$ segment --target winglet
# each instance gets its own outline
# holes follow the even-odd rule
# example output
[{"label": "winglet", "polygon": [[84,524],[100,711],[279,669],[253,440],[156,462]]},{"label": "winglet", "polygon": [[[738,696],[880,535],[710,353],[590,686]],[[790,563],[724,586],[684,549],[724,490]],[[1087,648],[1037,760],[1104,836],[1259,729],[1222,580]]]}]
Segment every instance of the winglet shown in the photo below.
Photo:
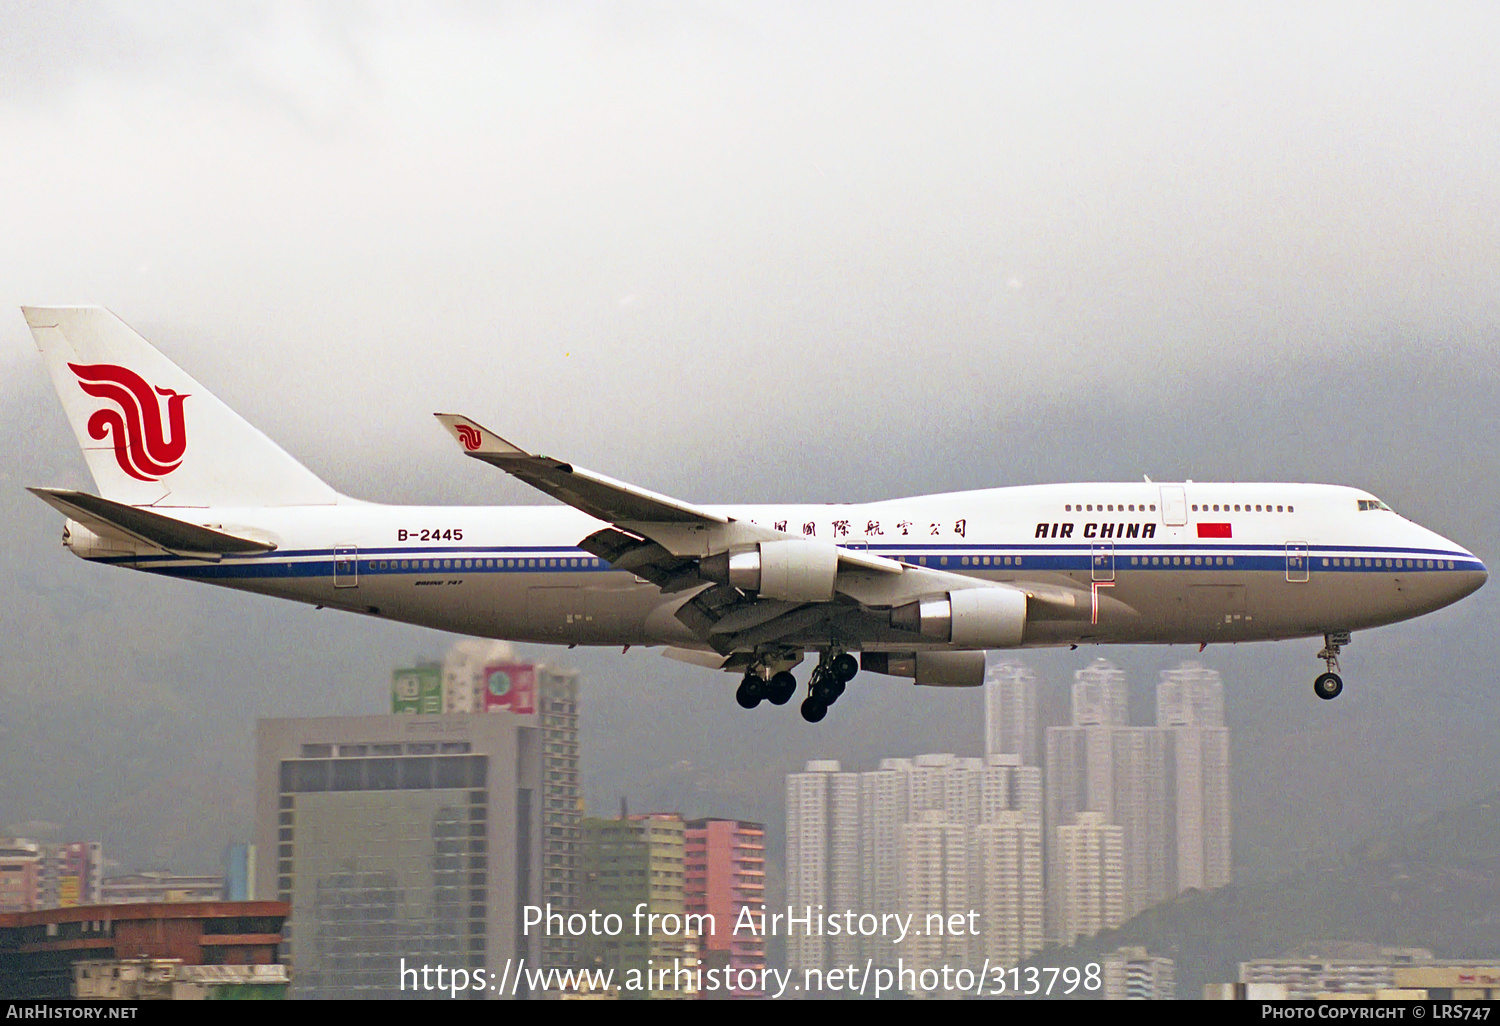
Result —
[{"label": "winglet", "polygon": [[498,455],[524,457],[532,455],[465,416],[455,414],[435,413],[437,419],[459,443],[468,455]]}]

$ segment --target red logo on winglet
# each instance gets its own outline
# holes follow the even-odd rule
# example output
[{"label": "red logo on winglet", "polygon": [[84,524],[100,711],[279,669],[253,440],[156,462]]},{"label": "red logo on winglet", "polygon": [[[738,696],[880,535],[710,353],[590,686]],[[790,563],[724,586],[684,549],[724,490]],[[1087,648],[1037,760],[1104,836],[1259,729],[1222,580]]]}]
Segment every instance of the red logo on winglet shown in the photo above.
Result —
[{"label": "red logo on winglet", "polygon": [[[107,364],[87,365],[69,364],[85,394],[116,403],[120,409],[105,408],[95,411],[87,422],[88,434],[97,441],[111,438],[117,462],[125,473],[138,480],[155,481],[180,467],[186,444],[183,404],[189,395],[151,386],[138,374],[124,367]],[[158,395],[165,399],[165,413]]]},{"label": "red logo on winglet", "polygon": [[1202,538],[1232,538],[1232,529],[1230,523],[1207,523],[1199,522],[1197,526],[1197,537]]},{"label": "red logo on winglet", "polygon": [[482,440],[481,432],[468,425],[460,424],[455,426],[455,431],[460,437],[462,443],[467,451],[475,451],[480,447]]}]

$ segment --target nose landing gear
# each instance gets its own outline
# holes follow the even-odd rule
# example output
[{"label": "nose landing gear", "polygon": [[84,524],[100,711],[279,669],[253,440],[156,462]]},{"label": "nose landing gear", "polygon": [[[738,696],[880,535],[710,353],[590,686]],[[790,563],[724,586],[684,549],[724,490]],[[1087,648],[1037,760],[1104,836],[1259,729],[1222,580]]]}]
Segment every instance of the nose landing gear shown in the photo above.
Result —
[{"label": "nose landing gear", "polygon": [[1317,655],[1324,660],[1328,670],[1315,679],[1314,690],[1318,697],[1324,700],[1331,700],[1338,697],[1343,689],[1343,683],[1339,671],[1338,656],[1342,646],[1351,644],[1351,634],[1346,631],[1337,631],[1324,634],[1325,646]]}]

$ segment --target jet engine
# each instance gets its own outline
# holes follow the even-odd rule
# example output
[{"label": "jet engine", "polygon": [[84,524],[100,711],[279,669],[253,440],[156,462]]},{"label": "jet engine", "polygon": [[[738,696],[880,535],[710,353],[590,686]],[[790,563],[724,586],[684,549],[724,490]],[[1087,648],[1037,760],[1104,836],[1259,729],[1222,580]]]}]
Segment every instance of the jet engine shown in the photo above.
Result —
[{"label": "jet engine", "polygon": [[704,558],[700,563],[700,576],[756,593],[761,597],[796,602],[824,602],[832,600],[838,569],[838,550],[832,543],[800,539],[788,539],[762,542]]},{"label": "jet engine", "polygon": [[1022,642],[1027,612],[1027,598],[1024,592],[1010,587],[986,587],[960,590],[927,597],[891,609],[890,622],[893,628],[915,633],[928,640],[973,649],[1017,647]]},{"label": "jet engine", "polygon": [[861,656],[861,668],[871,672],[912,678],[915,685],[943,687],[976,687],[983,684],[986,670],[985,654],[981,651],[920,651],[904,653],[864,652]]}]

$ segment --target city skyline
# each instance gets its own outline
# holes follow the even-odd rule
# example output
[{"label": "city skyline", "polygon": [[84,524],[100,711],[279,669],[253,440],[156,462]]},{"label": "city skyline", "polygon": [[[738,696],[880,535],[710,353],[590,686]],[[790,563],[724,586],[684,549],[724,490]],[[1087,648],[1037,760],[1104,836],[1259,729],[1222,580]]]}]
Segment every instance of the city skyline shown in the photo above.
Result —
[{"label": "city skyline", "polygon": [[[990,667],[985,698],[984,757],[938,754],[883,758],[874,770],[848,768],[838,759],[813,760],[786,778],[787,901],[788,905],[942,917],[983,909],[987,914],[980,938],[927,937],[903,950],[918,964],[938,965],[981,951],[1017,962],[1050,942],[1067,946],[1185,891],[1218,888],[1232,881],[1230,733],[1224,719],[1224,683],[1219,672],[1194,659],[1160,671],[1154,690],[1155,725],[1132,723],[1130,675],[1105,658],[1096,658],[1072,672],[1069,725],[1044,726],[1037,692],[1048,685],[1024,662],[1008,655]],[[790,943],[790,965],[814,970],[871,957],[878,963],[896,956],[887,946],[849,937],[807,937]],[[1009,746],[1034,752],[1030,765],[1020,753],[995,751]]]},{"label": "city skyline", "polygon": [[[1053,807],[1040,767],[1025,765],[1020,755],[993,753],[980,756],[934,753],[882,758],[874,769],[849,769],[835,761],[811,762],[803,773],[788,775],[787,859],[793,858],[797,798],[808,795],[819,809],[824,842],[800,848],[813,874],[842,880],[821,893],[786,894],[789,902],[896,915],[974,917],[985,925],[970,935],[914,938],[901,950],[914,966],[940,966],[980,956],[1015,965],[1047,942],[1065,945],[1125,921],[1144,906],[1133,881],[1131,823],[1111,822],[1132,805],[1120,797],[1150,782],[1153,767],[1170,771],[1156,783],[1175,819],[1149,843],[1168,842],[1162,852],[1180,888],[1211,888],[1228,881],[1204,878],[1216,871],[1203,829],[1211,822],[1212,786],[1205,790],[1204,738],[1224,736],[1224,684],[1219,673],[1196,658],[1159,671],[1153,689],[1105,659],[1095,657],[1072,671],[1072,727],[1048,727],[1048,763],[1054,762],[1053,739],[1069,732],[1102,732],[1109,741],[1100,750],[1112,768],[1102,778],[1113,814],[1083,809],[1058,825],[1043,874],[1043,809]],[[361,740],[281,746],[305,759],[332,756],[348,769],[383,751],[374,725],[383,722],[406,735],[451,720],[443,735],[452,737],[458,723],[485,727],[545,720],[550,697],[565,689],[570,704],[579,701],[578,673],[540,665],[537,709],[518,720],[510,708],[503,717],[474,711],[474,694],[495,664],[517,671],[519,657],[508,647],[481,647],[459,642],[443,660],[429,660],[449,702],[465,704],[469,712],[428,714],[415,710],[347,721]],[[703,887],[703,854],[682,860],[682,838],[714,824],[751,828],[753,850],[763,851],[759,824],[715,817],[690,821],[680,812],[653,810],[627,816],[655,836],[659,824],[676,825],[673,898],[652,910],[678,914],[696,909],[684,882],[695,877]],[[890,946],[849,937],[838,940],[788,940],[786,947],[790,970],[825,969],[852,959],[885,957]],[[319,956],[301,955],[308,974],[292,978],[291,994],[342,993],[331,982],[362,960],[334,944],[365,943],[352,936],[319,942]],[[158,901],[213,900],[213,880],[198,877],[157,884],[151,874],[115,879],[116,888],[171,887]],[[728,953],[710,962],[702,938],[684,947],[670,942],[656,954],[724,970]],[[1042,688],[1057,684],[1008,656],[990,685],[999,691],[1023,675]],[[315,787],[282,768],[282,789],[340,789],[339,766],[328,764],[329,777]],[[1141,690],[1154,691],[1155,727],[1131,723],[1130,711],[1149,707],[1131,697]],[[560,910],[575,907],[580,900],[540,880],[534,894],[551,896]],[[573,965],[575,956],[556,947],[549,953],[534,940],[542,964]],[[385,834],[356,834],[352,851],[381,852]],[[335,720],[302,720],[298,731],[324,737]],[[319,835],[313,822],[311,844],[344,843],[347,831]],[[312,929],[295,910],[287,922],[288,938]],[[455,693],[453,671],[468,666],[470,683]],[[1183,866],[1190,851],[1200,851],[1199,862],[1189,872]],[[1158,756],[1142,762],[1139,753],[1143,739]],[[881,871],[881,853],[895,856],[894,870]],[[262,887],[267,873],[277,873],[269,856],[261,863]],[[503,846],[490,851],[505,876]],[[765,965],[763,943],[747,967]],[[1200,770],[1184,775],[1182,765],[1190,755]],[[1217,772],[1222,783],[1234,776],[1224,761]],[[720,910],[715,916],[728,922],[739,915]],[[404,747],[438,750],[438,744],[420,743]],[[553,751],[549,743],[529,745],[535,751]],[[335,905],[348,905],[355,892],[349,891]],[[100,863],[98,844],[92,844],[92,863]],[[1119,965],[1104,977],[1118,983]],[[397,682],[406,671],[397,666],[390,677]],[[401,701],[400,685],[391,689],[392,701]],[[1201,825],[1185,831],[1185,815]],[[683,996],[669,986],[658,996]],[[625,818],[583,821],[624,824]],[[555,862],[545,854],[532,860],[537,864]],[[981,734],[987,745],[994,734],[987,728]],[[603,907],[583,893],[583,904]],[[761,901],[779,896],[757,890]],[[795,781],[814,781],[812,791]]]}]

